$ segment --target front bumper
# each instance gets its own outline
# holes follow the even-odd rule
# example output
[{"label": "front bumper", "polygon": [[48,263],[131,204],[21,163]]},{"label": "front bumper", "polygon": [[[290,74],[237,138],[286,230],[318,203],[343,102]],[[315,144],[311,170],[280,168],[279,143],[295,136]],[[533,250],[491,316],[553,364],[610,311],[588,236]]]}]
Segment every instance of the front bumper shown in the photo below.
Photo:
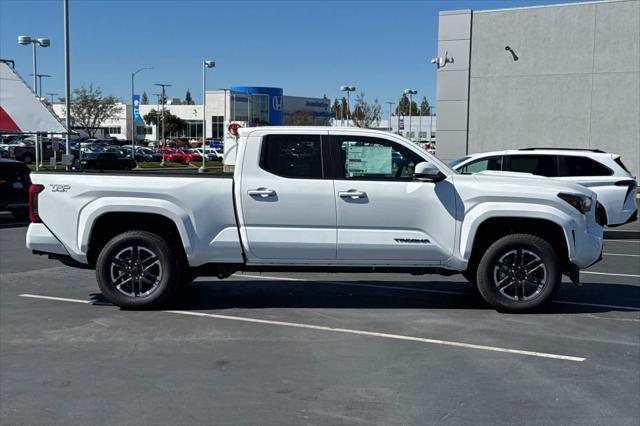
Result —
[{"label": "front bumper", "polygon": [[579,268],[582,269],[586,268],[601,260],[603,248],[603,227],[597,224],[595,224],[585,228],[581,231],[576,229],[572,231],[574,242],[574,249],[570,258],[570,262]]}]

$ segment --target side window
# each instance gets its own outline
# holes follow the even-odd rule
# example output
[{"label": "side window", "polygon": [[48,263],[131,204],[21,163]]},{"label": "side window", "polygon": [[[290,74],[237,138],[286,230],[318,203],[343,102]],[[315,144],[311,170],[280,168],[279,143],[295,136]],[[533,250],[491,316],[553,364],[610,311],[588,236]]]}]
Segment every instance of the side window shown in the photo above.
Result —
[{"label": "side window", "polygon": [[502,170],[502,156],[494,156],[477,160],[469,163],[463,167],[458,171],[461,173],[468,174],[475,173],[487,170],[498,171]]},{"label": "side window", "polygon": [[560,176],[608,176],[612,175],[612,170],[590,158],[578,156],[560,156]]},{"label": "side window", "polygon": [[268,135],[263,139],[261,153],[260,167],[264,170],[279,176],[290,178],[323,178],[321,137],[318,135]]},{"label": "side window", "polygon": [[504,170],[509,171],[527,173],[549,177],[554,177],[558,176],[558,171],[557,156],[553,155],[513,155],[508,157]]},{"label": "side window", "polygon": [[363,137],[337,136],[341,168],[339,176],[350,178],[378,179],[391,180],[395,179],[408,180],[413,179],[415,165],[425,160],[410,150],[397,143],[379,138]]}]

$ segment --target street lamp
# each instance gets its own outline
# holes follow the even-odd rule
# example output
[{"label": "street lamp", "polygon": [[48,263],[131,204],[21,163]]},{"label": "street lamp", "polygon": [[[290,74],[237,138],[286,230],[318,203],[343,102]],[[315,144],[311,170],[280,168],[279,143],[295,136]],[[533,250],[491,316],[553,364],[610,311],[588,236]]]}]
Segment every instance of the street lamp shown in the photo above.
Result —
[{"label": "street lamp", "polygon": [[340,87],[340,90],[347,93],[347,124],[349,127],[350,113],[350,101],[349,96],[350,92],[352,92],[356,90],[355,86],[344,85]]},{"label": "street lamp", "polygon": [[202,136],[202,166],[198,169],[199,173],[203,173],[207,170],[205,168],[206,162],[206,152],[205,148],[206,138],[206,68],[215,68],[215,61],[205,60],[203,62],[202,74],[203,82],[203,101]]},{"label": "street lamp", "polygon": [[[171,87],[171,84],[157,83],[154,85],[162,87],[161,97],[162,99],[162,111],[161,115],[162,119],[161,138],[163,150],[166,148],[164,131],[165,129],[165,118],[164,109],[166,97],[165,87]],[[161,166],[165,167],[164,153],[163,153],[161,162]]]},{"label": "street lamp", "polygon": [[42,86],[42,78],[47,78],[52,77],[51,75],[41,74],[36,74],[37,81],[38,83],[36,93],[37,96],[41,98],[43,97]]},{"label": "street lamp", "polygon": [[409,96],[409,135],[410,137],[413,131],[411,126],[412,108],[412,96],[418,93],[417,90],[411,89],[404,89],[404,94]]},{"label": "street lamp", "polygon": [[159,93],[155,93],[151,95],[153,95],[157,97],[156,119],[156,129],[155,136],[159,141],[160,129],[159,113],[160,109],[160,100],[163,94]]},{"label": "street lamp", "polygon": [[136,147],[135,136],[136,124],[135,115],[136,105],[135,107],[134,81],[135,75],[140,72],[144,70],[150,70],[154,67],[143,67],[131,73],[131,85],[132,93],[131,91],[132,96],[131,101],[132,99],[132,122],[131,137],[132,141],[131,156],[132,160],[135,161],[135,145]]},{"label": "street lamp", "polygon": [[391,114],[392,106],[395,105],[395,102],[389,101],[385,102],[389,105],[388,118],[388,123],[389,131],[392,131],[391,120]]},{"label": "street lamp", "polygon": [[36,83],[37,75],[37,63],[36,46],[45,47],[50,47],[50,40],[46,38],[32,38],[28,36],[18,36],[18,44],[25,45],[32,44],[33,46],[33,90],[37,93],[37,87]]},{"label": "street lamp", "polygon": [[50,96],[51,100],[51,104],[53,108],[54,100],[54,96],[56,96],[59,94],[57,93],[47,93],[46,95]]}]

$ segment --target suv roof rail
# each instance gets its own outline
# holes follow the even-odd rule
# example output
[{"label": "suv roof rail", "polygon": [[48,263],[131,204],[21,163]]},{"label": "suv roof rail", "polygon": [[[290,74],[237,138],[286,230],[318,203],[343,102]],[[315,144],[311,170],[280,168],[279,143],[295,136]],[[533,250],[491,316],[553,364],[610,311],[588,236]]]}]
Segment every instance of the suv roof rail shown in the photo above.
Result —
[{"label": "suv roof rail", "polygon": [[544,150],[549,150],[570,151],[587,151],[597,153],[607,153],[604,151],[599,149],[579,148],[567,148],[547,147],[530,147],[526,148],[521,148],[517,150],[521,151],[525,151]]}]

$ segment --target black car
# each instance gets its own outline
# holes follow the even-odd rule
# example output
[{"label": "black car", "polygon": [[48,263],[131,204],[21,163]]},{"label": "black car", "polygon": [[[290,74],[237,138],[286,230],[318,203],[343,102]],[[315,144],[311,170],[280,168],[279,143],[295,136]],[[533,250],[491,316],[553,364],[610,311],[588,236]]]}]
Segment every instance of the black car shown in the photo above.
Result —
[{"label": "black car", "polygon": [[78,160],[77,151],[75,155],[76,158],[72,168],[75,170],[83,169],[100,170],[130,170],[136,167],[136,162],[132,159],[120,156],[117,152],[87,152],[82,154],[82,158]]},{"label": "black car", "polygon": [[7,159],[0,159],[0,211],[10,211],[16,219],[26,219],[28,215],[28,198],[29,188],[31,185],[29,168],[23,163],[18,161]]}]

